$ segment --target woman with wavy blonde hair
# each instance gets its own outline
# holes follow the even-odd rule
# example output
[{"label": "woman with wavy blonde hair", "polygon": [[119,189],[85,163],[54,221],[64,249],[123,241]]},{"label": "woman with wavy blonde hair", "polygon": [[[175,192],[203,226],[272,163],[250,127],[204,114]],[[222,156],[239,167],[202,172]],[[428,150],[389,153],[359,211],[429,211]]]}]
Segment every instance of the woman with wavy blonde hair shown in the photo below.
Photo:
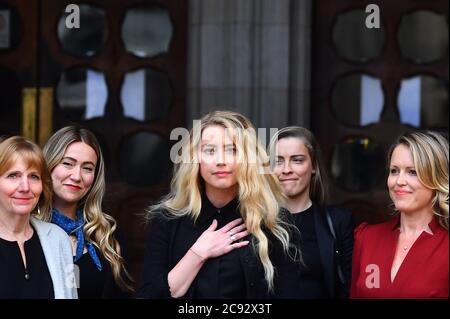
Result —
[{"label": "woman with wavy blonde hair", "polygon": [[[355,245],[353,258],[351,298],[442,298],[449,299],[449,235],[448,231],[449,161],[449,143],[441,134],[429,131],[422,132],[418,131],[402,134],[392,146],[388,154],[389,172],[387,183],[389,194],[394,205],[396,216],[387,222],[376,225],[361,224],[355,232]],[[374,275],[374,264],[378,268]]]},{"label": "woman with wavy blonde hair", "polygon": [[226,111],[216,111],[206,115],[201,119],[200,126],[195,125],[181,151],[180,163],[176,166],[171,184],[171,192],[160,202],[149,209],[150,227],[141,285],[137,296],[144,298],[167,298],[171,297],[204,298],[262,298],[266,297],[295,298],[299,283],[299,263],[291,244],[292,238],[289,225],[283,218],[288,215],[280,214],[280,203],[284,198],[275,177],[264,173],[264,165],[269,162],[266,152],[257,140],[254,128],[248,119],[238,113]]},{"label": "woman with wavy blonde hair", "polygon": [[417,132],[403,135],[399,138],[398,142],[391,147],[389,154],[390,159],[394,150],[397,145],[401,144],[409,147],[416,166],[417,176],[418,180],[426,187],[433,190],[433,197],[432,201],[433,213],[440,225],[448,231],[449,207],[449,146],[448,141],[442,135],[435,132],[430,131],[428,132]]},{"label": "woman with wavy blonde hair", "polygon": [[62,228],[69,234],[73,244],[74,263],[79,267],[80,274],[78,294],[80,299],[85,298],[116,298],[125,296],[124,291],[133,291],[130,282],[130,277],[126,269],[121,246],[115,237],[116,225],[114,218],[102,211],[102,201],[105,190],[104,161],[99,144],[94,134],[86,129],[74,126],[68,126],[59,130],[50,137],[43,150],[52,179],[53,187],[52,213],[42,218],[50,220]]}]

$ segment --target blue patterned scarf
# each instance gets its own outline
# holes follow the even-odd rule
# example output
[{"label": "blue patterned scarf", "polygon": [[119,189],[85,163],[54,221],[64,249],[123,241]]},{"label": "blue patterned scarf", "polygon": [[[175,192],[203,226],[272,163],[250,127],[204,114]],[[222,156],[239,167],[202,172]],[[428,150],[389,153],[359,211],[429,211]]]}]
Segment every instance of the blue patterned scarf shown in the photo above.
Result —
[{"label": "blue patterned scarf", "polygon": [[74,262],[78,261],[83,254],[84,246],[86,246],[89,254],[100,272],[102,269],[101,263],[93,244],[84,240],[83,225],[84,227],[85,222],[82,210],[78,210],[76,213],[77,219],[73,220],[62,214],[57,210],[53,208],[51,222],[57,225],[63,229],[68,235],[75,235],[77,239],[77,244],[76,255],[74,258]]}]

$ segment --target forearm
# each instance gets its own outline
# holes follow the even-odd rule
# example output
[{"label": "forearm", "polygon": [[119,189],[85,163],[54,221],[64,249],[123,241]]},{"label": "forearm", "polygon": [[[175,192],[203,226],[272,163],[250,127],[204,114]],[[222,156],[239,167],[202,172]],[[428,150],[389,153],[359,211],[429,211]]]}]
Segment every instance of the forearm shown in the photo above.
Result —
[{"label": "forearm", "polygon": [[190,249],[185,255],[169,273],[168,276],[168,282],[170,289],[171,296],[174,298],[178,298],[184,296],[206,260],[206,259],[195,253]]}]

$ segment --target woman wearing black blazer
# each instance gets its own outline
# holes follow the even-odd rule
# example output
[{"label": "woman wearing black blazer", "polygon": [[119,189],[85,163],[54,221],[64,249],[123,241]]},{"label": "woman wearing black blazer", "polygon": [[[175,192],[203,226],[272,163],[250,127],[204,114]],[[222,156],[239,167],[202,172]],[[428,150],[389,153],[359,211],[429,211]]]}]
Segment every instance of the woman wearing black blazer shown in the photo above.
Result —
[{"label": "woman wearing black blazer", "polygon": [[301,249],[304,263],[301,272],[302,279],[298,289],[302,298],[348,298],[351,274],[351,263],[353,248],[353,237],[354,223],[351,213],[342,209],[325,205],[325,197],[324,170],[321,164],[319,147],[312,133],[307,129],[300,127],[286,127],[277,132],[272,139],[270,144],[271,166],[280,183],[284,193],[287,197],[286,208],[291,212],[296,225],[300,232]]}]

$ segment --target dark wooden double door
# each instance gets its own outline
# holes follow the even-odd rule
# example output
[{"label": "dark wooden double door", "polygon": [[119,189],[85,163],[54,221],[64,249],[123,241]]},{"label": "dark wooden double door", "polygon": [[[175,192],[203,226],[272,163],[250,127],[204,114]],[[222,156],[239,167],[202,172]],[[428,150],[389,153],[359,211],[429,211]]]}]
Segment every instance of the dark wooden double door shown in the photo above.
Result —
[{"label": "dark wooden double door", "polygon": [[[100,141],[105,158],[107,189],[103,210],[115,217],[126,240],[132,273],[137,278],[140,270],[145,242],[145,226],[143,215],[145,208],[167,191],[172,164],[169,158],[171,128],[184,126],[185,102],[187,1],[98,0],[86,1],[36,0],[0,0],[0,135],[24,135],[43,145],[52,133],[65,125],[78,124],[92,130]],[[74,27],[78,13],[70,9],[69,4],[75,4],[79,10],[79,28]]]}]

